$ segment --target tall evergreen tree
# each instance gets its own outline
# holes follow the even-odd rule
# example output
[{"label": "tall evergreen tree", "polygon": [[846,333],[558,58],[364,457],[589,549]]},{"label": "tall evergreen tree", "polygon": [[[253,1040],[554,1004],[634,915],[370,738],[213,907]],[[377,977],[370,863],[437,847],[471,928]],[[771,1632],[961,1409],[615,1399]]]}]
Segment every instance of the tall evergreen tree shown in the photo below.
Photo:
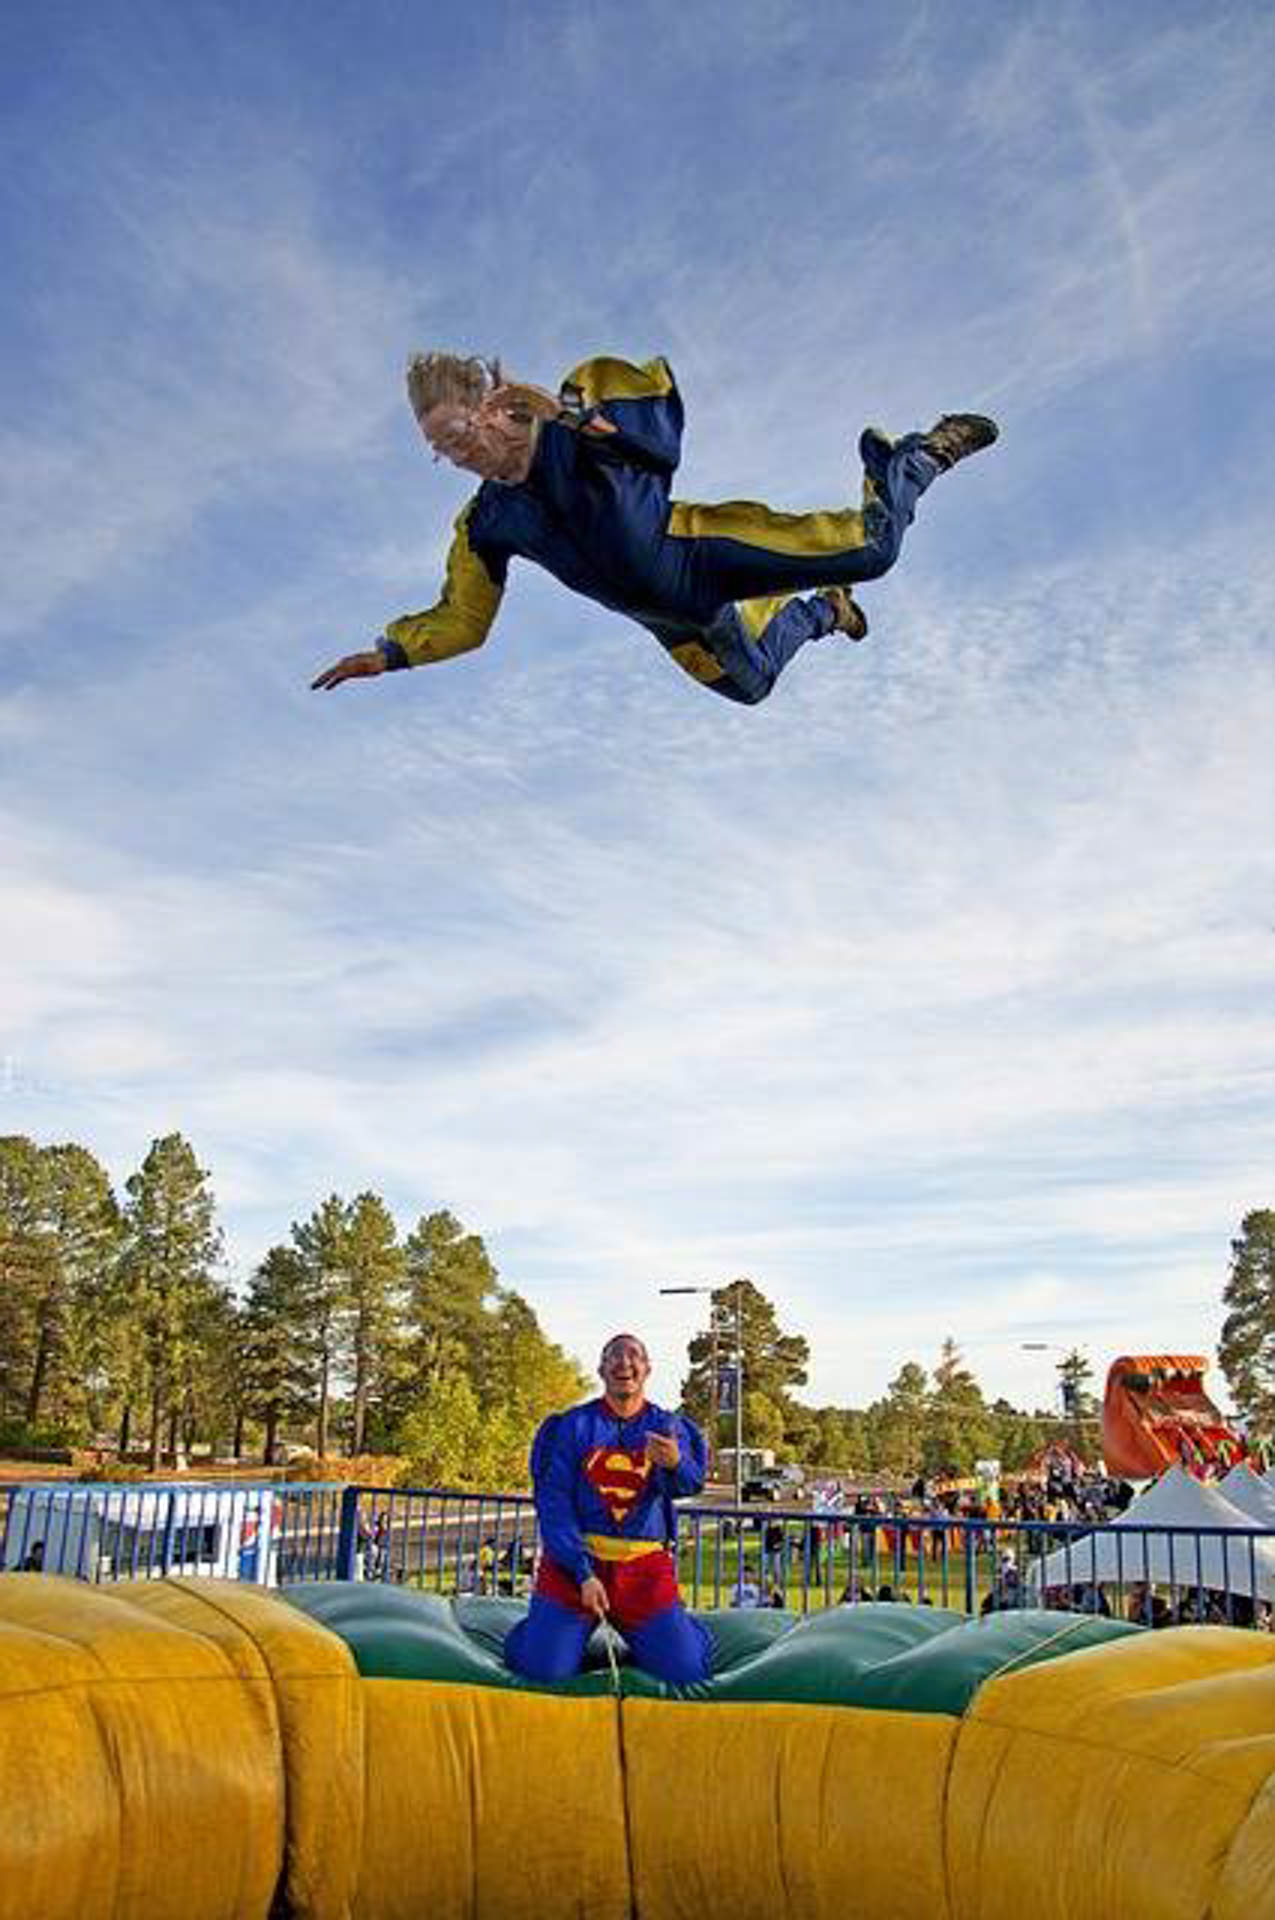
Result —
[{"label": "tall evergreen tree", "polygon": [[738,1304],[743,1364],[743,1440],[745,1445],[769,1445],[782,1438],[783,1424],[791,1406],[789,1389],[806,1383],[809,1345],[803,1336],[786,1333],[780,1328],[773,1303],[747,1278],[714,1290],[711,1300],[719,1328],[715,1341],[712,1332],[696,1334],[688,1345],[689,1369],[682,1388],[682,1404],[703,1426],[710,1424],[714,1399],[712,1372],[714,1351],[720,1371],[734,1362],[736,1310]]},{"label": "tall evergreen tree", "polygon": [[207,1173],[199,1167],[190,1146],[178,1132],[155,1140],[141,1167],[126,1183],[123,1265],[131,1311],[140,1333],[149,1415],[149,1465],[157,1471],[166,1444],[173,1451],[193,1349],[197,1344],[196,1319],[206,1300],[222,1245]]},{"label": "tall evergreen tree", "polygon": [[1231,1267],[1222,1298],[1227,1311],[1219,1347],[1219,1358],[1231,1392],[1259,1439],[1275,1440],[1275,1209],[1251,1210],[1241,1222],[1239,1237],[1231,1242]]},{"label": "tall evergreen tree", "polygon": [[270,1248],[252,1276],[242,1314],[242,1359],[247,1409],[263,1426],[263,1464],[277,1464],[281,1431],[312,1416],[317,1395],[319,1352],[308,1317],[309,1283],[305,1262],[296,1248],[280,1245]]},{"label": "tall evergreen tree", "polygon": [[115,1308],[114,1275],[120,1249],[120,1216],[107,1173],[88,1150],[73,1143],[43,1149],[45,1225],[51,1256],[44,1266],[43,1283],[35,1304],[35,1343],[25,1417],[32,1429],[39,1424],[51,1400],[60,1423],[81,1432],[88,1424],[88,1394],[100,1356],[104,1318]]},{"label": "tall evergreen tree", "polygon": [[406,1402],[414,1402],[457,1369],[480,1387],[483,1349],[488,1333],[486,1305],[498,1292],[498,1275],[480,1236],[467,1232],[450,1212],[442,1209],[420,1219],[405,1243],[406,1345],[403,1391]]},{"label": "tall evergreen tree", "polygon": [[916,1473],[923,1464],[929,1404],[928,1375],[918,1363],[909,1360],[889,1384],[885,1398],[872,1404],[867,1413],[868,1438],[873,1467],[885,1472],[906,1475]]},{"label": "tall evergreen tree", "polygon": [[998,1435],[977,1382],[965,1364],[955,1341],[949,1337],[943,1343],[940,1358],[933,1372],[931,1392],[926,1414],[922,1459],[925,1469],[932,1473],[955,1472],[967,1474],[977,1459],[990,1457]]},{"label": "tall evergreen tree", "polygon": [[229,1446],[240,1458],[247,1405],[243,1365],[243,1324],[241,1307],[229,1285],[210,1277],[193,1295],[178,1403],[178,1425],[187,1454],[199,1440],[206,1442],[214,1458],[223,1458]]},{"label": "tall evergreen tree", "polygon": [[371,1397],[394,1378],[404,1257],[398,1243],[396,1226],[382,1199],[367,1191],[357,1197],[348,1213],[345,1236],[345,1287],[342,1299],[342,1325],[352,1384],[350,1453],[357,1456],[365,1450],[368,1410]]},{"label": "tall evergreen tree", "polygon": [[347,1249],[349,1210],[339,1196],[332,1194],[302,1223],[293,1223],[292,1242],[303,1264],[306,1279],[307,1316],[314,1345],[316,1376],[315,1409],[315,1451],[321,1459],[327,1456],[332,1393],[341,1360],[342,1312],[347,1290]]},{"label": "tall evergreen tree", "polygon": [[16,1425],[25,1419],[37,1341],[38,1303],[47,1286],[55,1255],[46,1227],[47,1164],[38,1145],[24,1135],[0,1136],[0,1420]]}]

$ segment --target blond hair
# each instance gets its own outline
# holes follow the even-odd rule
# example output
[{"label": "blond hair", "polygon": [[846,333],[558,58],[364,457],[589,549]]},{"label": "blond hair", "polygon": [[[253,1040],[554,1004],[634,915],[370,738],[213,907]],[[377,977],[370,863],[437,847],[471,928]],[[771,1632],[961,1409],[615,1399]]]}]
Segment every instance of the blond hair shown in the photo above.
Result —
[{"label": "blond hair", "polygon": [[494,386],[499,385],[501,377],[500,361],[433,351],[410,355],[406,375],[408,396],[416,418],[421,421],[436,406],[449,403],[477,409]]}]

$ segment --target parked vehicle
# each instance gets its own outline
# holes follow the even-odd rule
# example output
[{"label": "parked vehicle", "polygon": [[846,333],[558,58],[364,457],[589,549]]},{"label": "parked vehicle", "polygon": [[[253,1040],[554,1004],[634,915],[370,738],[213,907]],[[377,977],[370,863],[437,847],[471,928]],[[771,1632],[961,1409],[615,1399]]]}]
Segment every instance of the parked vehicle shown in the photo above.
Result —
[{"label": "parked vehicle", "polygon": [[777,1467],[763,1469],[743,1482],[741,1492],[743,1501],[761,1501],[777,1503],[793,1492],[788,1478],[783,1469]]},{"label": "parked vehicle", "polygon": [[218,1576],[269,1585],[278,1585],[278,1506],[271,1487],[213,1487],[190,1483],[125,1486],[61,1484],[22,1486],[9,1493],[0,1542],[0,1569],[69,1574],[96,1582],[125,1578],[161,1578],[170,1574]]}]

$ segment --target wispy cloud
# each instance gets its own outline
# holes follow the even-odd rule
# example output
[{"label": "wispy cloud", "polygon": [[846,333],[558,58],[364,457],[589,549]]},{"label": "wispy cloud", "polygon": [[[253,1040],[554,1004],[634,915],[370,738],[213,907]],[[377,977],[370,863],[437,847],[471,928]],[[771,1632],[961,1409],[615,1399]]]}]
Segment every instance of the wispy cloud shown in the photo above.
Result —
[{"label": "wispy cloud", "polygon": [[[1271,303],[1270,209],[1234,186],[1269,170],[1269,24],[1260,10],[1118,32],[1095,12],[956,31],[940,8],[869,23],[851,47],[841,9],[771,7],[716,33],[725,13],[589,8],[451,43],[443,16],[410,75],[386,58],[388,14],[348,49],[372,91],[341,86],[327,27],[295,74],[271,44],[232,108],[211,98],[178,32],[151,36],[137,66],[93,93],[80,143],[27,155],[35,203],[64,206],[69,161],[93,184],[70,238],[0,199],[22,261],[29,347],[6,366],[4,621],[21,671],[0,694],[5,941],[0,944],[0,1125],[87,1141],[122,1178],[156,1132],[179,1125],[213,1171],[240,1272],[331,1187],[381,1189],[401,1218],[447,1203],[477,1226],[559,1335],[587,1354],[635,1297],[670,1342],[682,1324],[652,1285],[749,1271],[815,1341],[815,1394],[862,1398],[952,1330],[994,1387],[1015,1390],[1022,1337],[1208,1342],[1228,1233],[1267,1180],[1275,1035],[1271,1014],[1272,471],[1254,365]],[[593,349],[670,353],[691,406],[683,495],[757,494],[792,507],[843,496],[863,415],[898,427],[994,393],[1008,413],[1002,446],[927,495],[899,570],[867,593],[873,639],[809,649],[765,708],[744,713],[690,685],[638,630],[517,567],[496,634],[476,659],[314,698],[306,675],[434,591],[462,482],[422,458],[398,390],[406,347],[455,339],[538,377]],[[154,164],[158,99],[205,109]],[[210,68],[244,74],[228,36],[219,37]]]}]

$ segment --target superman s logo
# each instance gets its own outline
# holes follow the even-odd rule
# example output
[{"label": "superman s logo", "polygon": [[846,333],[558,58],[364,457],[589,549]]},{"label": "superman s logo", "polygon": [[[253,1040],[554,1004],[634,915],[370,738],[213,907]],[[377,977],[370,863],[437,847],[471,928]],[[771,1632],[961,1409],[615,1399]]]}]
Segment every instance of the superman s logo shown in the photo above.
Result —
[{"label": "superman s logo", "polygon": [[601,1446],[592,1450],[585,1458],[583,1468],[586,1478],[605,1504],[612,1519],[618,1527],[625,1524],[649,1477],[651,1468],[644,1452],[636,1453],[612,1447]]}]

